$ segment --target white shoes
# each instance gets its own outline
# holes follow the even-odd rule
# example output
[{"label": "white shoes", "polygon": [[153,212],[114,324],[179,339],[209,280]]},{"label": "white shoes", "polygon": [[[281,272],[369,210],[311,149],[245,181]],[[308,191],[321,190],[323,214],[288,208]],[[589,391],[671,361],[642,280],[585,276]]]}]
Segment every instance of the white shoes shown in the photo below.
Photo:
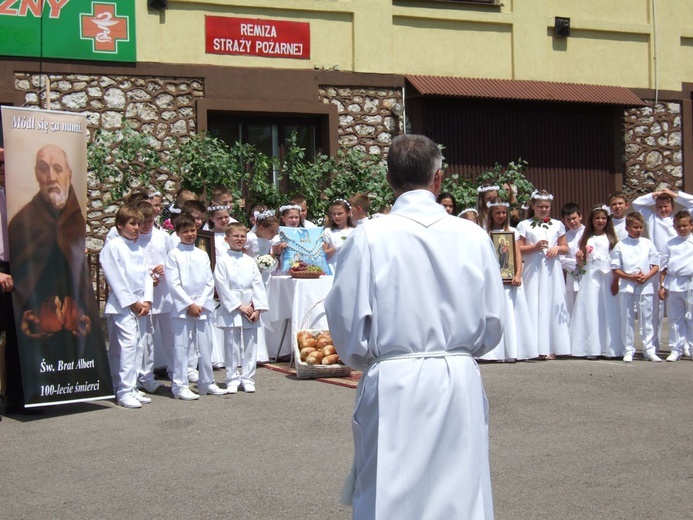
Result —
[{"label": "white shoes", "polygon": [[158,389],[164,386],[156,380],[146,380],[148,381],[138,382],[137,387],[151,394],[156,393]]},{"label": "white shoes", "polygon": [[692,358],[690,349],[688,345],[685,345],[683,351],[683,355],[682,357],[688,358]]},{"label": "white shoes", "polygon": [[136,391],[132,394],[137,401],[142,404],[148,404],[152,402],[151,398],[145,396],[140,394],[140,393]]},{"label": "white shoes", "polygon": [[633,354],[631,353],[626,353],[623,357],[623,362],[628,363],[634,362],[633,361]]},{"label": "white shoes", "polygon": [[117,400],[118,404],[123,407],[133,409],[138,408],[142,408],[142,404],[136,399],[134,395],[128,394]]},{"label": "white shoes", "polygon": [[245,393],[255,393],[255,385],[251,383],[244,383],[243,385],[243,389]]},{"label": "white shoes", "polygon": [[680,357],[680,353],[676,351],[672,351],[666,359],[667,362],[675,362],[679,360],[681,356]]},{"label": "white shoes", "polygon": [[192,370],[188,372],[188,381],[191,383],[197,383],[199,380],[199,372],[196,370]]},{"label": "white shoes", "polygon": [[238,385],[236,384],[231,383],[227,384],[227,393],[230,394],[237,394],[238,392]]},{"label": "white shoes", "polygon": [[199,395],[193,393],[188,387],[181,389],[174,397],[177,399],[185,400],[186,401],[190,401],[199,399]]},{"label": "white shoes", "polygon": [[646,359],[652,362],[661,362],[662,360],[658,355],[653,353],[653,354],[645,356],[645,360]]},{"label": "white shoes", "polygon": [[215,382],[205,387],[198,386],[199,395],[208,395],[206,394],[215,395],[224,395],[228,393],[228,390],[219,388]]}]

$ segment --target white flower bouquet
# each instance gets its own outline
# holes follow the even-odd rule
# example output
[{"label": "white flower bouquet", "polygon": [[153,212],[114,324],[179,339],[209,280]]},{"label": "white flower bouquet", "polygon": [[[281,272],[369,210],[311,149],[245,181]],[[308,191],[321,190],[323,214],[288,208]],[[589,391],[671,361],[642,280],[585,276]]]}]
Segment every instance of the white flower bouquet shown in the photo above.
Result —
[{"label": "white flower bouquet", "polygon": [[256,263],[260,271],[271,271],[275,269],[277,265],[277,261],[269,254],[259,256],[256,260]]}]

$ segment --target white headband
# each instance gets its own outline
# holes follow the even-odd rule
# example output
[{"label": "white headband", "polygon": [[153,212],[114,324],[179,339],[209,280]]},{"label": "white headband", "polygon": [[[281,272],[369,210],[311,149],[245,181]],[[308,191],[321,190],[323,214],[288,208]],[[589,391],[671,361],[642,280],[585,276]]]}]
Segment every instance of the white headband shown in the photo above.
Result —
[{"label": "white headband", "polygon": [[538,190],[534,190],[530,196],[530,200],[541,200],[552,201],[554,197],[553,196],[552,194],[542,195]]},{"label": "white headband", "polygon": [[275,211],[271,209],[267,209],[269,210],[261,211],[262,212],[255,211],[254,213],[254,217],[256,221],[259,220],[263,220],[267,218],[274,217],[275,215]]},{"label": "white headband", "polygon": [[475,213],[478,217],[478,212],[476,209],[472,208],[469,208],[465,209],[458,214],[458,217],[461,217],[463,214],[471,212]]},{"label": "white headband", "polygon": [[157,191],[154,192],[148,195],[149,199],[151,199],[155,197],[162,197],[162,196],[161,192]]},{"label": "white headband", "polygon": [[179,214],[181,213],[181,209],[174,206],[170,206],[168,210],[170,214]]},{"label": "white headband", "polygon": [[350,211],[352,206],[351,206],[350,202],[344,199],[339,198],[334,200],[333,200],[331,204],[332,205],[336,203],[344,203]]},{"label": "white headband", "polygon": [[495,207],[497,206],[508,207],[510,206],[509,203],[505,202],[489,202],[486,204],[487,208]]},{"label": "white headband", "polygon": [[291,205],[285,205],[280,207],[279,210],[282,215],[285,211],[294,210],[298,210],[300,213],[302,210],[301,206],[293,204],[289,204]]},{"label": "white headband", "polygon": [[484,193],[490,191],[499,191],[499,187],[495,185],[493,186],[481,186],[477,188],[477,193]]},{"label": "white headband", "polygon": [[608,216],[611,216],[611,211],[609,207],[605,205],[601,205],[594,208],[593,211],[597,209],[601,209],[601,210],[605,211]]},{"label": "white headband", "polygon": [[212,212],[224,210],[229,210],[231,206],[227,205],[214,205],[207,207],[207,212]]}]

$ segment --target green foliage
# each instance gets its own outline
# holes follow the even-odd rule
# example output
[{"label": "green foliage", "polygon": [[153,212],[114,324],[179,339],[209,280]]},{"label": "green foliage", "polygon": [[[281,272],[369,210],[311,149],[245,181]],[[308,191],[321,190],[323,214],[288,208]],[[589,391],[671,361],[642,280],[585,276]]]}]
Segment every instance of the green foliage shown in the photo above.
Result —
[{"label": "green foliage", "polygon": [[[527,203],[534,188],[533,184],[526,178],[525,173],[528,163],[521,158],[516,161],[511,162],[506,166],[496,163],[492,169],[477,176],[474,180],[455,174],[447,176],[443,183],[442,191],[452,193],[458,204],[459,210],[471,207],[476,207],[477,201],[477,187],[487,184],[499,186],[499,196],[512,204],[512,209],[519,209],[522,205]],[[505,184],[511,184],[517,187],[517,196],[513,197],[505,188]]]},{"label": "green foliage", "polygon": [[114,132],[97,130],[92,141],[88,144],[87,153],[89,169],[98,181],[110,187],[108,191],[113,201],[121,198],[133,189],[149,187],[155,177],[157,171],[162,165],[161,157],[152,144],[149,136],[142,134],[130,127]]}]

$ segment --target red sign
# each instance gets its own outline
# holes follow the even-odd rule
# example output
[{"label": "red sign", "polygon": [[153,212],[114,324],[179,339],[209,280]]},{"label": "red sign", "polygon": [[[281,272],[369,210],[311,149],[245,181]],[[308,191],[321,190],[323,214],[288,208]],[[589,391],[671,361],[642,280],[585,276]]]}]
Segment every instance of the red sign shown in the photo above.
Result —
[{"label": "red sign", "polygon": [[310,24],[302,22],[290,22],[284,21],[206,16],[205,25],[206,53],[215,54],[257,56],[281,58],[310,59]]}]

